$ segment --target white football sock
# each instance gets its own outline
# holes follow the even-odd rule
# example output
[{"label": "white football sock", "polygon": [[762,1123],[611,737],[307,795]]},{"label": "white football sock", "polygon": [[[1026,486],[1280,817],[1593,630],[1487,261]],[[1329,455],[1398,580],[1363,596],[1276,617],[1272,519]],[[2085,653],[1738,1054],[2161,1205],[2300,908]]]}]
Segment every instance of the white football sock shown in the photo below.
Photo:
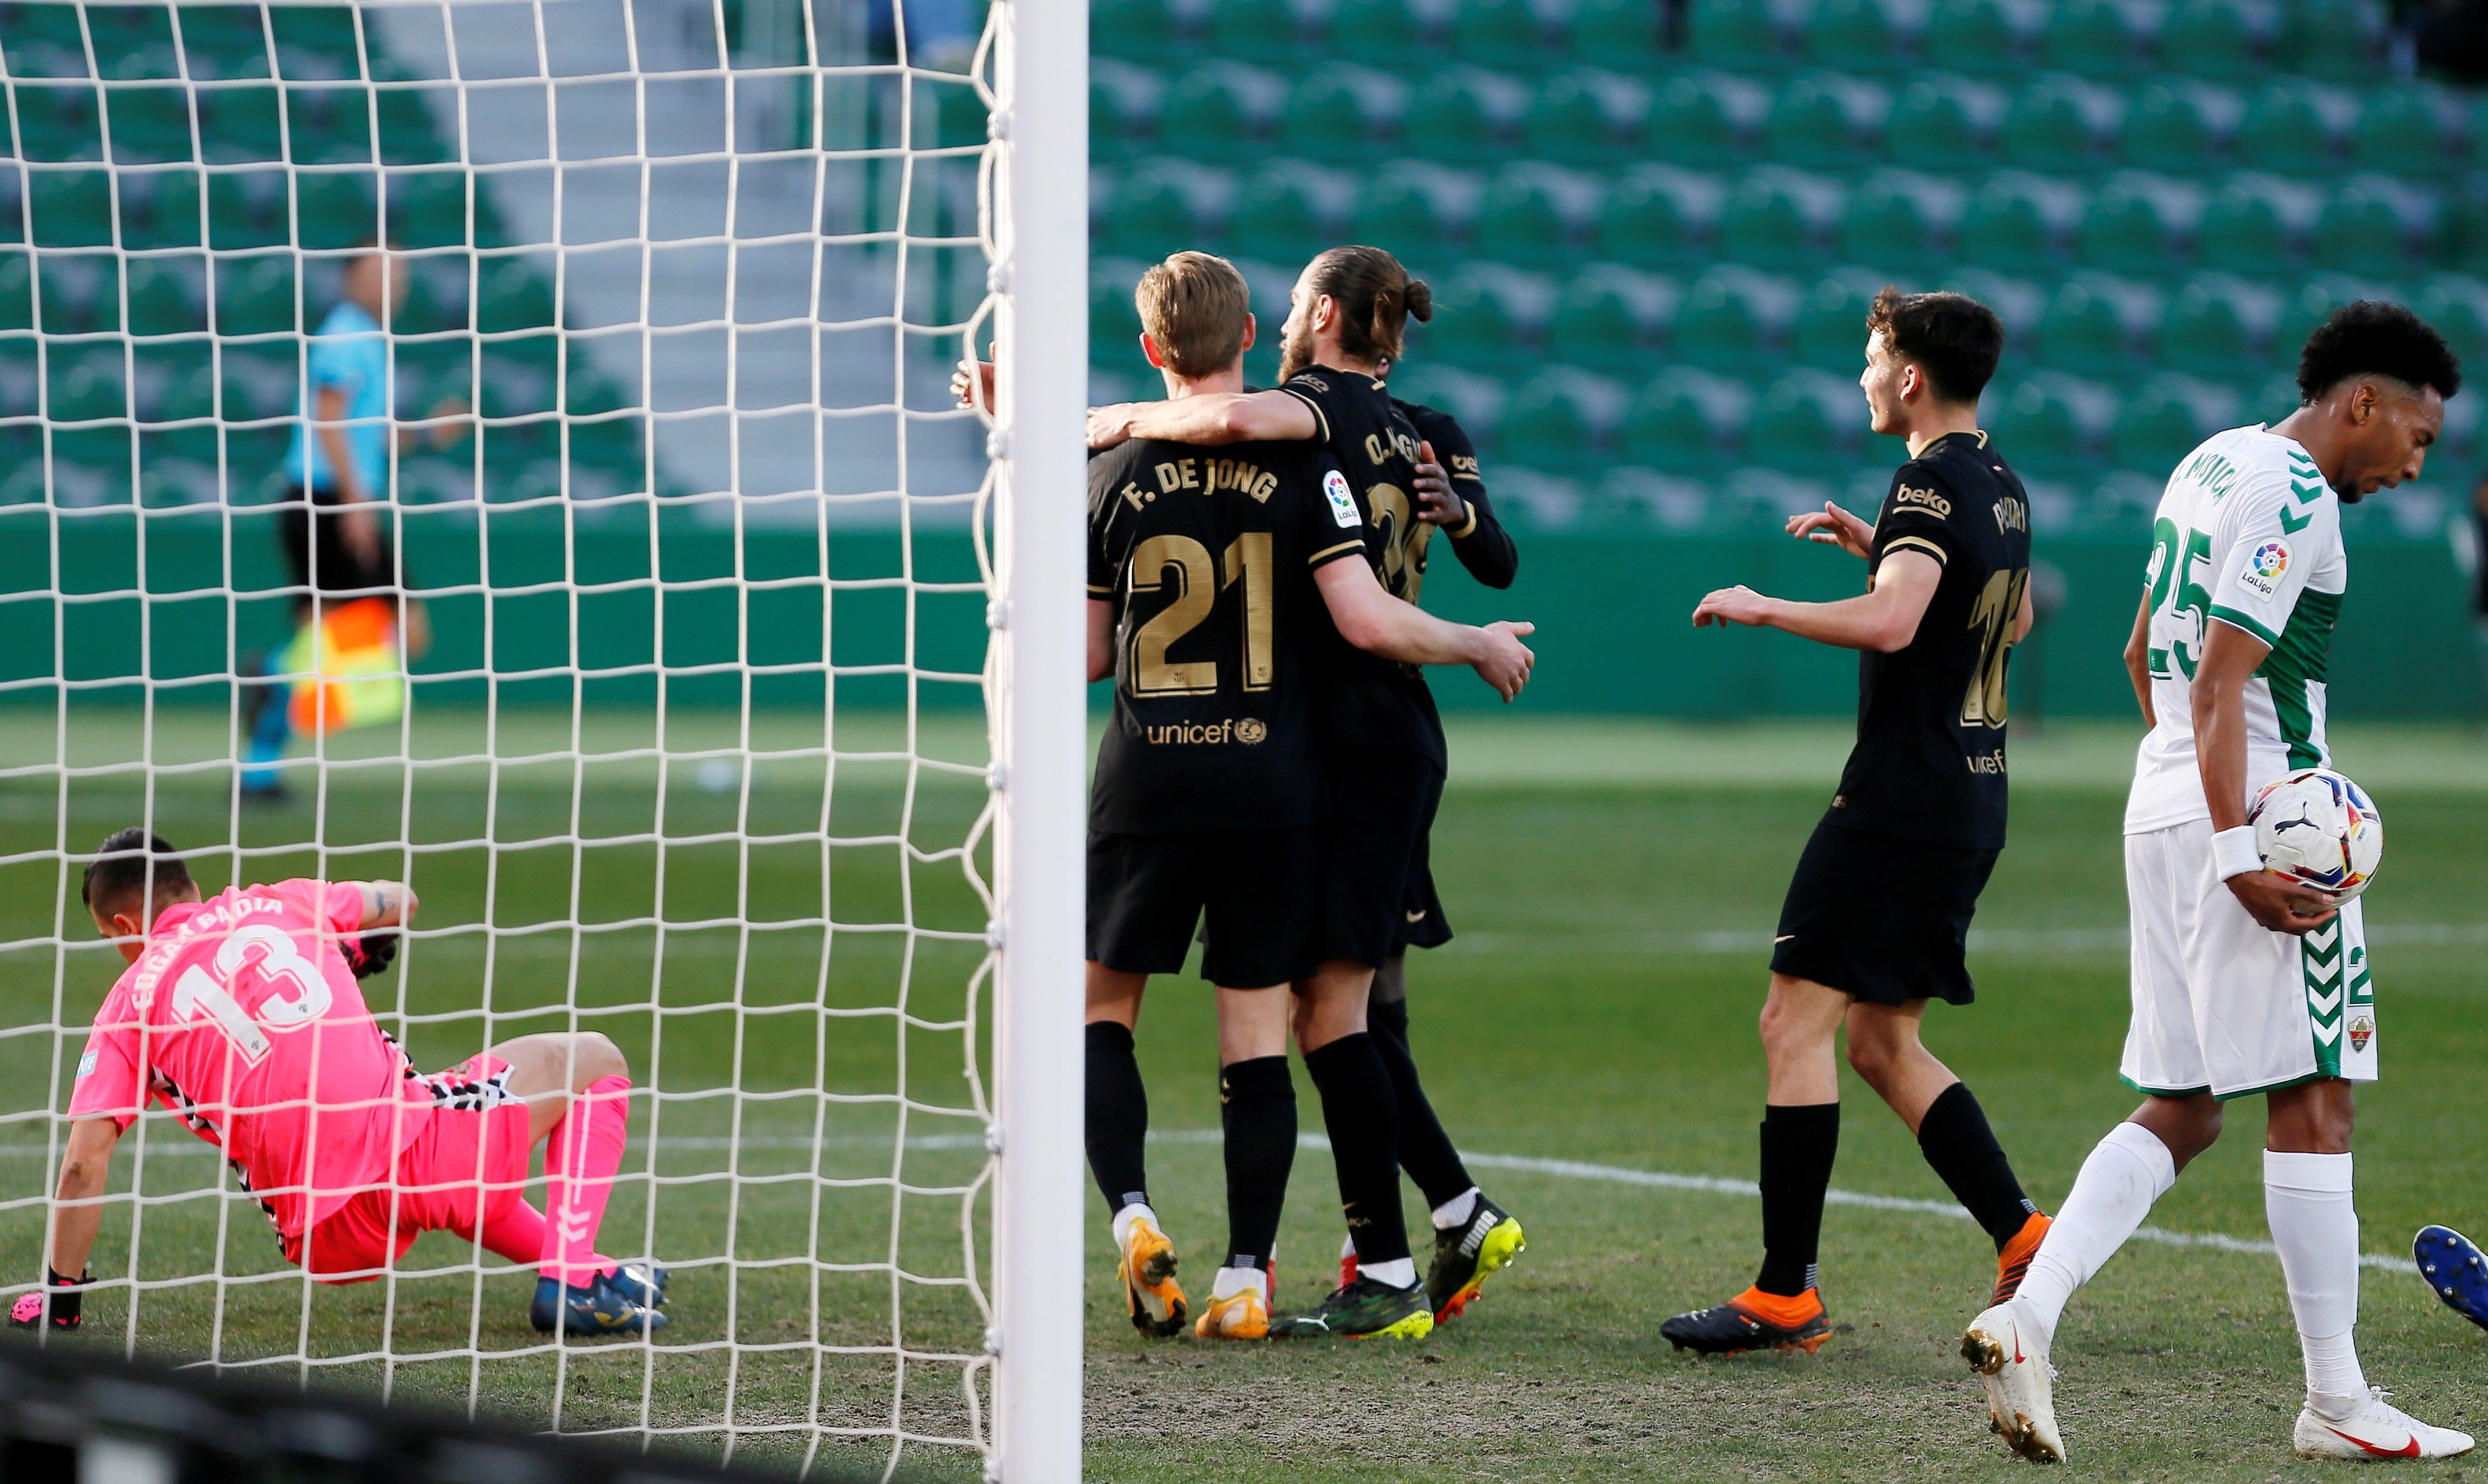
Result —
[{"label": "white football sock", "polygon": [[1164,1229],[1152,1208],[1145,1204],[1136,1203],[1123,1207],[1113,1218],[1112,1232],[1118,1251],[1127,1244],[1131,1224],[1136,1219],[1145,1219],[1163,1233]]},{"label": "white football sock", "polygon": [[1412,1257],[1378,1263],[1360,1263],[1360,1276],[1396,1288],[1406,1288],[1414,1286],[1417,1280]]},{"label": "white football sock", "polygon": [[2049,1340],[2072,1293],[2089,1279],[2139,1226],[2156,1199],[2171,1188],[2177,1175],[2172,1154],[2157,1136],[2136,1123],[2119,1123],[2085,1159],[2071,1192],[2054,1218],[2017,1294],[2018,1301]]},{"label": "white football sock", "polygon": [[1481,1195],[1479,1188],[1472,1186],[1465,1191],[1440,1206],[1431,1209],[1431,1224],[1438,1230],[1448,1230],[1460,1226],[1471,1218]]},{"label": "white football sock", "polygon": [[2354,1205],[2352,1154],[2264,1152],[2264,1177],[2268,1220],[2282,1265],[2303,1351],[2310,1406],[2323,1397],[2338,1414],[2349,1402],[2363,1403],[2368,1393],[2353,1341],[2359,1302],[2359,1224]]},{"label": "white football sock", "polygon": [[1210,1297],[1213,1302],[1231,1298],[1250,1289],[1258,1289],[1266,1308],[1273,1302],[1267,1274],[1258,1269],[1244,1269],[1222,1267],[1216,1273]]},{"label": "white football sock", "polygon": [[1343,1235],[1340,1254],[1341,1259],[1344,1260],[1356,1256],[1356,1251],[1352,1235]]}]

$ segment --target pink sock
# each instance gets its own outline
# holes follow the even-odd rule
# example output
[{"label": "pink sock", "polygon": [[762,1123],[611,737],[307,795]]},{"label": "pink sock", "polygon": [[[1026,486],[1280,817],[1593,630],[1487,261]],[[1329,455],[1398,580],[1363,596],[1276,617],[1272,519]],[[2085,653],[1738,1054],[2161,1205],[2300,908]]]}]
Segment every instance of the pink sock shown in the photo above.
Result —
[{"label": "pink sock", "polygon": [[626,1146],[630,1079],[615,1075],[596,1080],[549,1134],[546,1162],[550,1190],[538,1272],[571,1286],[586,1286],[601,1270],[594,1244]]}]

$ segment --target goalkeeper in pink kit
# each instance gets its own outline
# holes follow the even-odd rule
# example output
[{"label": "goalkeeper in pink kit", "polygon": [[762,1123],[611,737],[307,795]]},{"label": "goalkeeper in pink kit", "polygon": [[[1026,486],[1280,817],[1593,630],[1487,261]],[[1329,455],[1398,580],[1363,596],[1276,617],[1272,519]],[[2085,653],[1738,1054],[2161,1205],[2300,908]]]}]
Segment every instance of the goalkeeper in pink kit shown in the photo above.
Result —
[{"label": "goalkeeper in pink kit", "polygon": [[[422,1076],[371,1014],[356,981],[386,966],[416,900],[400,882],[295,881],[231,888],[205,902],[179,855],[160,838],[135,827],[112,835],[84,875],[82,900],[130,966],[104,999],[78,1065],[69,1110],[70,1131],[52,1213],[45,1289],[21,1295],[11,1311],[14,1325],[74,1329],[117,1141],[150,1098],[176,1112],[197,1136],[217,1147],[269,1218],[285,1257],[324,1283],[376,1279],[426,1230],[444,1230],[540,1273],[529,1319],[538,1330],[581,1334],[644,1333],[664,1326],[665,1270],[599,1256],[595,1240],[626,1144],[630,1081],[626,1060],[607,1037],[593,1032],[520,1036],[438,1075]],[[551,1218],[524,1200],[531,1150],[544,1141]]]}]

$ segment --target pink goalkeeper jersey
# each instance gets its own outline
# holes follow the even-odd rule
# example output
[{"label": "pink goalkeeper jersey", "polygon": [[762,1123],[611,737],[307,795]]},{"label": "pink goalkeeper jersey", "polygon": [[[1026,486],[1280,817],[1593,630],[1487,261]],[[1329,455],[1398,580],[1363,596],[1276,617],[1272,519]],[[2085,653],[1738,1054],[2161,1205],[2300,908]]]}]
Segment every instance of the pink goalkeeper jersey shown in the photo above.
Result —
[{"label": "pink goalkeeper jersey", "polygon": [[283,1235],[294,1236],[345,1204],[357,1190],[386,1183],[400,1148],[421,1125],[396,1117],[408,1062],[374,1020],[339,947],[339,938],[359,933],[364,902],[355,885],[297,879],[270,885],[230,888],[208,902],[171,907],[155,922],[149,949],[119,979],[99,1011],[77,1071],[69,1117],[113,1116],[125,1130],[150,1096],[177,1112],[199,1137],[220,1148]]}]

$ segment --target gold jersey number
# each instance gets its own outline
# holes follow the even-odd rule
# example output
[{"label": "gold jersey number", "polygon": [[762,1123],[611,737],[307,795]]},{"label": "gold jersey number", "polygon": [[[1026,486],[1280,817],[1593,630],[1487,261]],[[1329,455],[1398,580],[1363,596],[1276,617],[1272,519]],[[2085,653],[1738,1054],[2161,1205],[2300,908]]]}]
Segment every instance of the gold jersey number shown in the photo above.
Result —
[{"label": "gold jersey number", "polygon": [[1979,658],[1961,710],[1962,724],[2000,728],[2006,724],[2008,714],[2007,686],[2007,658],[2012,642],[2010,630],[2019,614],[2028,577],[2028,569],[1994,572],[1975,601],[1966,628],[1981,631]]},{"label": "gold jersey number", "polygon": [[1244,605],[1242,670],[1244,691],[1267,690],[1274,685],[1273,604],[1274,582],[1272,535],[1266,531],[1239,534],[1216,563],[1203,544],[1181,535],[1160,535],[1142,542],[1131,559],[1128,588],[1134,598],[1173,588],[1173,596],[1132,632],[1129,672],[1136,697],[1213,693],[1220,687],[1218,660],[1169,660],[1170,648],[1211,616],[1220,593],[1241,580]]}]

